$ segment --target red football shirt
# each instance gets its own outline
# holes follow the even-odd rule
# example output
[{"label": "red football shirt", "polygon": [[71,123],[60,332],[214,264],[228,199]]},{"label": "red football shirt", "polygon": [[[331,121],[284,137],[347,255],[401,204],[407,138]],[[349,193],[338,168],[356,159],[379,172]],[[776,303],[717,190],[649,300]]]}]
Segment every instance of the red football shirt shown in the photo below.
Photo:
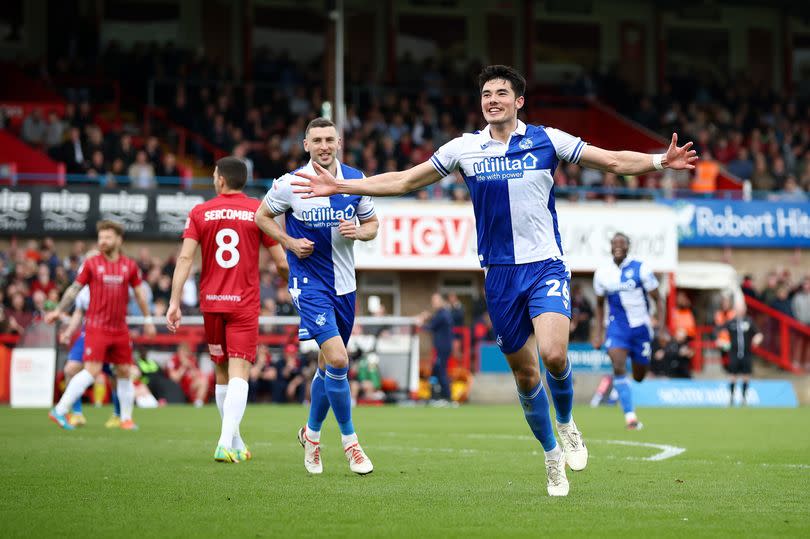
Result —
[{"label": "red football shirt", "polygon": [[261,243],[267,247],[275,245],[274,241],[260,230],[254,222],[255,214],[261,203],[241,193],[220,195],[192,208],[182,238],[192,238],[200,243],[202,255],[202,266],[200,280],[200,309],[204,312],[233,312],[247,309],[260,310],[259,282],[259,249]]},{"label": "red football shirt", "polygon": [[85,324],[88,329],[96,329],[111,333],[119,333],[129,331],[126,323],[127,307],[129,300],[129,288],[139,286],[142,281],[140,269],[134,261],[121,254],[116,261],[109,261],[102,253],[85,260],[76,278],[76,282],[90,287],[90,304],[85,316]]}]

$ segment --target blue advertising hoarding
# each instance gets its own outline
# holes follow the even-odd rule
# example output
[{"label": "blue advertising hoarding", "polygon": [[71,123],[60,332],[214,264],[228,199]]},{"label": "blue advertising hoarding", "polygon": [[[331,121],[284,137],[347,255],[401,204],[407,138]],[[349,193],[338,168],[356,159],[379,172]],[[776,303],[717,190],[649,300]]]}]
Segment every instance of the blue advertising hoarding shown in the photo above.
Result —
[{"label": "blue advertising hoarding", "polygon": [[[657,379],[649,379],[640,383],[632,382],[634,404],[640,407],[725,407],[729,405],[730,394],[728,381],[724,380]],[[749,386],[746,405],[754,407],[781,407],[794,408],[798,406],[798,400],[792,384],[784,380],[752,380]],[[739,390],[735,393],[737,404],[740,404],[741,395]]]},{"label": "blue advertising hoarding", "polygon": [[[596,350],[590,345],[586,343],[570,343],[568,349],[568,357],[574,370],[578,372],[605,373],[612,372],[612,365],[606,353],[602,350]],[[505,357],[496,344],[483,342],[480,346],[480,372],[491,373],[506,373],[511,372]]]},{"label": "blue advertising hoarding", "polygon": [[672,206],[676,213],[679,245],[684,246],[721,246],[786,248],[810,247],[810,203],[766,201],[713,200],[693,199],[665,200],[661,198],[658,202]]}]

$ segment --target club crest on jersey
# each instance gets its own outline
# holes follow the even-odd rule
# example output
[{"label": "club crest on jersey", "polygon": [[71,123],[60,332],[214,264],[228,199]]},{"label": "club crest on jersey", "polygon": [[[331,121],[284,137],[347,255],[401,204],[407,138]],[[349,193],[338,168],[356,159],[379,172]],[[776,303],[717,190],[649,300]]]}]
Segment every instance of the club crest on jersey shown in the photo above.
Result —
[{"label": "club crest on jersey", "polygon": [[326,318],[325,313],[320,313],[316,318],[315,323],[320,327],[324,326],[326,322]]},{"label": "club crest on jersey", "polygon": [[523,150],[527,150],[531,148],[533,146],[533,142],[531,138],[524,138],[519,142],[518,147]]},{"label": "club crest on jersey", "polygon": [[632,269],[628,269],[628,270],[624,272],[624,277],[628,279],[634,278],[633,277],[633,271]]}]

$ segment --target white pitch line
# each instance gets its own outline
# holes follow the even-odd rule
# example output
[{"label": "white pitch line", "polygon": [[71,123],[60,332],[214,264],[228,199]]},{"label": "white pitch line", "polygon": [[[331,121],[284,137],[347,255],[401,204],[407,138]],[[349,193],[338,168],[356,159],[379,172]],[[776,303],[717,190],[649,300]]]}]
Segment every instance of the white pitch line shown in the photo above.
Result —
[{"label": "white pitch line", "polygon": [[643,442],[619,440],[588,440],[588,442],[595,443],[604,443],[609,444],[652,448],[660,450],[660,452],[648,457],[642,457],[641,460],[652,461],[660,461],[675,457],[685,452],[686,448],[679,447],[666,444],[659,444]]}]

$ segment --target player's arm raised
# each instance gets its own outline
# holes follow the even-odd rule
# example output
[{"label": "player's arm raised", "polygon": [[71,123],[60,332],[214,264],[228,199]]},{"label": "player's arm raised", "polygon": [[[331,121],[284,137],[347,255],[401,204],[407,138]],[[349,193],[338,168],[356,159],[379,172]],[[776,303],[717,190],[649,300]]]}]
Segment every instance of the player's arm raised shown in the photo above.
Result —
[{"label": "player's arm raised", "polygon": [[266,202],[263,201],[260,206],[255,215],[255,223],[262,231],[280,244],[287,250],[292,252],[299,258],[305,258],[311,255],[314,249],[314,244],[311,240],[304,238],[293,238],[287,234],[275,220],[276,214],[268,207]]},{"label": "player's arm raised", "polygon": [[192,238],[184,238],[180,253],[177,259],[173,276],[170,303],[166,313],[167,327],[172,334],[179,328],[182,315],[180,307],[180,301],[183,288],[189,276],[192,267],[193,261],[198,245],[198,241]]},{"label": "player's arm raised", "polygon": [[690,170],[695,168],[694,164],[698,158],[695,150],[691,150],[692,142],[688,142],[682,146],[677,146],[677,133],[673,133],[670,146],[665,154],[649,154],[631,151],[616,151],[606,150],[589,144],[583,149],[580,164],[587,167],[623,175],[639,175],[666,168],[677,170]]},{"label": "player's arm raised", "polygon": [[313,162],[317,175],[310,174],[299,171],[294,174],[299,177],[291,181],[291,185],[295,186],[294,193],[301,194],[301,198],[325,197],[337,194],[363,195],[374,196],[398,196],[428,186],[438,181],[443,177],[429,160],[405,171],[389,172],[357,180],[338,180],[324,168]]},{"label": "player's arm raised", "polygon": [[84,285],[76,281],[74,281],[64,292],[60,302],[54,310],[47,313],[44,318],[45,322],[50,324],[56,321],[73,303]]}]

